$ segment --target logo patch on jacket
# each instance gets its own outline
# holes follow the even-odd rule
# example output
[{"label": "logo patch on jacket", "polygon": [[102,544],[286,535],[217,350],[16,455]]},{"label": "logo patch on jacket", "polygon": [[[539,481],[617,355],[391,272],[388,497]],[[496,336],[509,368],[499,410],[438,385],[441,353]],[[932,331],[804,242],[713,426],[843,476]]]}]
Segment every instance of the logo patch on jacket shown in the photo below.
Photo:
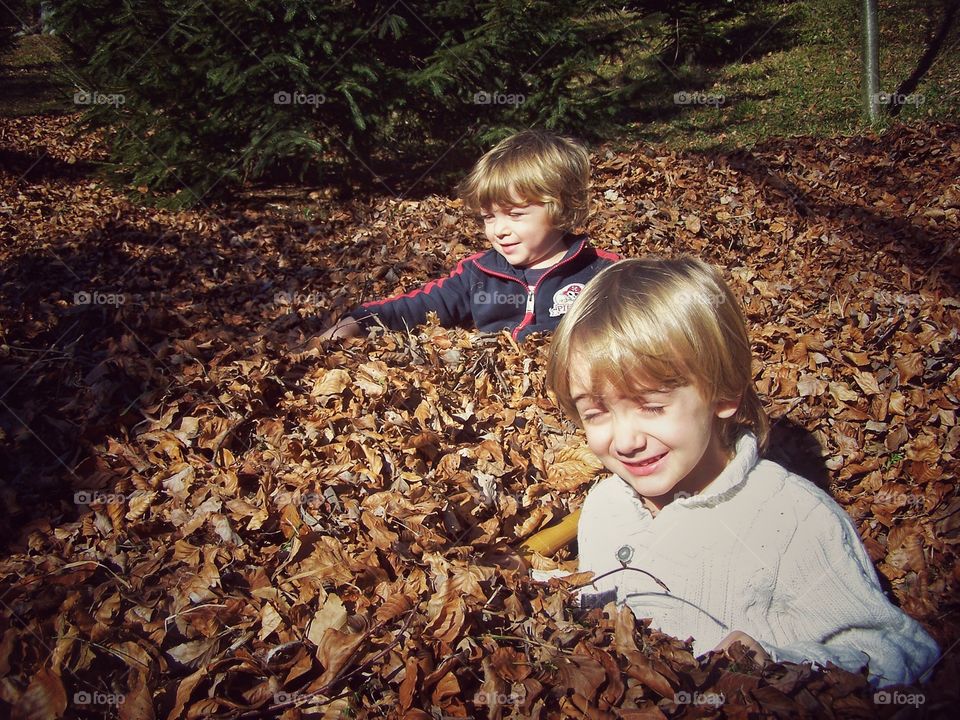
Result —
[{"label": "logo patch on jacket", "polygon": [[571,283],[562,288],[553,295],[553,304],[549,311],[549,317],[555,317],[566,314],[585,286],[580,283]]}]

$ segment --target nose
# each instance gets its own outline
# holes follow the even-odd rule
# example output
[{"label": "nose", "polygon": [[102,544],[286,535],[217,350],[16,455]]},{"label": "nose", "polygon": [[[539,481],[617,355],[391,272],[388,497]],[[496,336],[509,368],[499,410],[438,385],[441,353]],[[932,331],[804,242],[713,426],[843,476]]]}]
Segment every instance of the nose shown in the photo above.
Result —
[{"label": "nose", "polygon": [[613,447],[616,454],[621,457],[628,458],[643,452],[647,444],[647,435],[632,418],[625,418],[615,421],[613,431]]},{"label": "nose", "polygon": [[494,220],[494,234],[498,237],[503,237],[509,234],[509,229],[505,218],[498,216]]}]

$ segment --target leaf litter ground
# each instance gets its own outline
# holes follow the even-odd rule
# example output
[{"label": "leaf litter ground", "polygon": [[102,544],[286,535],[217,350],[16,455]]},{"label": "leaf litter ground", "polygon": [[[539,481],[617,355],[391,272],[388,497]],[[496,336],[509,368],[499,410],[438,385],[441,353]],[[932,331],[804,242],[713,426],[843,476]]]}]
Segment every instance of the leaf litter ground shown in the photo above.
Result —
[{"label": "leaf litter ground", "polygon": [[545,337],[518,346],[508,338],[430,326],[320,347],[309,339],[355,303],[415,287],[484,245],[478,226],[448,197],[335,199],[311,195],[310,219],[255,201],[179,213],[133,204],[91,176],[98,145],[71,136],[67,117],[0,120],[0,494],[0,526],[6,551],[0,565],[0,702],[11,717],[410,717],[890,717],[904,710],[949,717],[957,707],[960,502],[957,491],[960,286],[960,126],[900,127],[880,137],[781,140],[734,153],[688,154],[641,146],[595,152],[593,239],[627,257],[688,252],[720,265],[744,304],[755,348],[754,376],[775,420],[772,455],[828,489],[852,517],[892,599],[926,626],[945,650],[929,684],[876,698],[861,674],[781,664],[760,669],[740,653],[695,659],[688,646],[615,609],[574,611],[568,586],[532,584],[526,566],[575,568],[575,546],[548,558],[520,558],[519,541],[578,507],[600,466],[544,393]]}]

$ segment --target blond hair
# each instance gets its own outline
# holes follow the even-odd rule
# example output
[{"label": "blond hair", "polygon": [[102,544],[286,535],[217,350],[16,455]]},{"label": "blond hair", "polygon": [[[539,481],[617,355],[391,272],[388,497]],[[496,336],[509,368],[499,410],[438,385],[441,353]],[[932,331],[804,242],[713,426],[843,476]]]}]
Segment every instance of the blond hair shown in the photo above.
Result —
[{"label": "blond hair", "polygon": [[734,416],[718,420],[721,440],[731,450],[741,429],[752,429],[762,449],[768,436],[768,421],[754,386],[751,369],[752,352],[743,316],[736,299],[716,268],[690,256],[676,259],[627,259],[607,267],[591,280],[562,320],[552,340],[546,380],[563,411],[579,425],[580,419],[570,392],[570,369],[573,362],[584,365],[593,390],[609,386],[629,396],[655,389],[693,385],[709,403],[740,401]]},{"label": "blond hair", "polygon": [[479,213],[497,205],[503,207],[515,205],[518,201],[544,203],[551,225],[562,230],[572,230],[586,221],[588,211],[589,155],[584,146],[569,138],[542,131],[526,130],[506,138],[480,158],[469,174],[458,187],[458,193],[469,211]]}]

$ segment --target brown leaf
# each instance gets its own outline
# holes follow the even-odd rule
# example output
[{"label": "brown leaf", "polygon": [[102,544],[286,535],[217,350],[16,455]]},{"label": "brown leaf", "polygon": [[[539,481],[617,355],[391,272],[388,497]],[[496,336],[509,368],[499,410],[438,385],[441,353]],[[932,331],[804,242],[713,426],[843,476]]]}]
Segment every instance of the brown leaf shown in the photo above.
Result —
[{"label": "brown leaf", "polygon": [[340,674],[345,671],[360,645],[365,641],[365,633],[345,633],[330,627],[325,631],[317,648],[316,656],[324,668],[323,674],[309,686],[309,691],[316,691],[330,683]]},{"label": "brown leaf", "polygon": [[351,377],[348,371],[341,369],[335,369],[324,372],[316,383],[311,391],[311,395],[315,397],[326,397],[336,395],[340,393],[351,384]]},{"label": "brown leaf", "polygon": [[894,363],[898,370],[900,375],[900,383],[905,384],[917,377],[922,375],[924,371],[923,355],[919,352],[916,352],[894,357]]},{"label": "brown leaf", "polygon": [[442,707],[449,699],[456,697],[461,694],[461,687],[456,677],[453,673],[445,673],[436,684],[433,689],[431,700],[434,705]]},{"label": "brown leaf", "polygon": [[[26,689],[16,702],[11,711],[11,720],[45,720],[62,717],[66,709],[67,703],[67,697],[61,678],[46,667],[42,666],[33,676]],[[83,704],[86,697],[81,689],[74,697],[74,702]]]},{"label": "brown leaf", "polygon": [[408,656],[405,663],[405,670],[403,679],[400,685],[399,692],[400,706],[402,710],[408,710],[413,703],[420,679],[420,671],[416,656]]},{"label": "brown leaf", "polygon": [[557,667],[557,685],[565,690],[570,689],[592,703],[600,687],[606,680],[606,672],[604,668],[596,659],[583,655],[571,655],[554,660]]},{"label": "brown leaf", "polygon": [[645,685],[662,697],[672,699],[674,694],[674,690],[669,681],[661,673],[657,671],[646,657],[637,650],[624,653],[629,662],[626,670],[627,674]]},{"label": "brown leaf", "polygon": [[875,376],[873,374],[865,372],[857,372],[854,377],[856,383],[865,394],[870,395],[880,394],[881,390]]},{"label": "brown leaf", "polygon": [[347,622],[348,614],[340,598],[335,594],[329,594],[326,599],[321,609],[317,611],[309,623],[307,629],[307,638],[315,645],[319,646],[327,629],[332,628],[342,631]]},{"label": "brown leaf", "polygon": [[[229,203],[215,212],[146,206],[86,174],[61,171],[106,158],[104,139],[71,135],[72,116],[0,118],[0,277],[0,377],[10,377],[0,414],[0,447],[24,477],[0,486],[0,522],[14,533],[0,566],[0,627],[16,629],[0,636],[0,700],[15,715],[80,717],[87,711],[149,717],[152,698],[164,696],[169,719],[232,715],[335,717],[396,699],[396,717],[620,717],[810,715],[872,717],[876,710],[864,675],[774,663],[759,673],[731,672],[735,658],[696,660],[684,642],[645,627],[628,611],[595,611],[571,623],[569,586],[578,575],[572,546],[528,563],[575,573],[564,582],[531,584],[515,539],[580,505],[597,473],[576,462],[584,439],[544,392],[550,336],[523,341],[437,324],[332,343],[309,337],[359,302],[416,288],[487,245],[460,203],[440,193],[414,198],[363,193],[341,198],[326,189],[289,201],[283,192]],[[954,613],[960,510],[953,469],[959,445],[956,340],[960,260],[946,250],[960,234],[960,126],[930,121],[892,127],[882,137],[773,138],[745,152],[686,153],[659,146],[605,147],[592,157],[593,210],[585,228],[597,244],[628,257],[691,254],[722,267],[746,316],[754,354],[750,370],[776,423],[772,447],[784,447],[842,502],[900,607],[930,626],[945,649],[960,632]],[[43,683],[70,671],[69,692],[126,681],[127,708],[60,706]],[[265,709],[280,688],[306,690],[323,677],[325,695],[274,710]],[[924,693],[951,698],[957,654],[946,654]],[[721,709],[671,703],[682,687],[726,695]],[[65,514],[63,490],[119,496]],[[78,305],[73,293],[125,293],[124,305]],[[352,657],[339,657],[344,646],[365,637]],[[556,656],[583,657],[554,672]]]},{"label": "brown leaf", "polygon": [[571,491],[592,480],[603,467],[598,458],[584,445],[574,447],[566,446],[556,451],[553,462],[548,462],[546,483],[553,489],[565,492]]},{"label": "brown leaf", "polygon": [[939,448],[937,439],[933,436],[928,434],[922,434],[913,441],[907,446],[906,455],[908,459],[915,461],[928,462],[932,463],[938,461],[941,453]]},{"label": "brown leaf", "polygon": [[153,701],[145,675],[139,671],[130,672],[130,684],[123,697],[123,701],[118,705],[118,712],[120,720],[152,720],[156,717]]}]

